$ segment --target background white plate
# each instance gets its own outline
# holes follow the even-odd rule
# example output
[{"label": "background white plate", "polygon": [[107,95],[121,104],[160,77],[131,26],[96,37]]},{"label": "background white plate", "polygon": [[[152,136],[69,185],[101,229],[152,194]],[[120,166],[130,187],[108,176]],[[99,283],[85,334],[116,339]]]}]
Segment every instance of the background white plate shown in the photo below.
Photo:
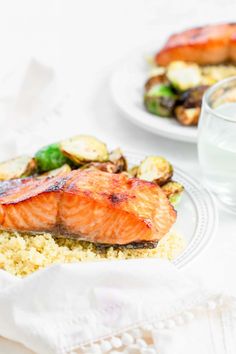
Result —
[{"label": "background white plate", "polygon": [[194,143],[197,141],[197,127],[192,127],[182,126],[175,118],[165,118],[153,115],[147,112],[143,104],[143,95],[144,85],[148,78],[148,74],[150,69],[145,58],[151,55],[157,51],[159,45],[154,45],[154,50],[142,49],[139,50],[123,60],[114,72],[112,76],[111,83],[112,96],[116,104],[124,114],[124,116],[132,122],[145,129],[159,135],[177,140]]},{"label": "background white plate", "polygon": [[[184,185],[185,191],[178,207],[177,208],[178,215],[176,224],[174,225],[174,229],[179,233],[183,235],[187,243],[187,247],[185,249],[173,262],[178,268],[180,268],[186,265],[197,257],[206,247],[213,238],[217,229],[218,221],[218,215],[214,198],[211,193],[198,182],[176,167],[174,167],[174,180],[178,181]],[[125,155],[131,165],[137,165],[146,157],[133,152],[127,152]]]}]

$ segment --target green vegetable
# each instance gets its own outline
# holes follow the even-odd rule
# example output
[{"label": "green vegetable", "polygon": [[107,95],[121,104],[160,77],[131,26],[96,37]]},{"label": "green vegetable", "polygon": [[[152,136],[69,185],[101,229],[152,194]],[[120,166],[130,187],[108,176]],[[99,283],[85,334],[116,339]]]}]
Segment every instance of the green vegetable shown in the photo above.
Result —
[{"label": "green vegetable", "polygon": [[182,186],[180,183],[173,181],[171,181],[162,186],[162,190],[163,190],[170,201],[175,207],[180,201],[184,190],[183,184]]},{"label": "green vegetable", "polygon": [[128,170],[129,175],[132,177],[137,177],[137,173],[138,173],[139,166],[133,166],[132,168]]},{"label": "green vegetable", "polygon": [[183,106],[177,106],[175,110],[175,115],[177,119],[182,125],[189,126],[196,126],[198,123],[200,115],[201,110],[200,107],[190,108],[186,108]]},{"label": "green vegetable", "polygon": [[90,162],[104,162],[108,161],[109,157],[108,151],[106,145],[102,142],[94,137],[85,135],[80,135],[73,137],[62,142],[60,146],[62,153],[68,157],[72,161],[76,164],[81,165]]},{"label": "green vegetable", "polygon": [[83,170],[88,169],[96,169],[104,172],[111,173],[120,173],[119,169],[118,169],[117,165],[111,162],[92,162],[84,165],[79,169]]},{"label": "green vegetable", "polygon": [[60,144],[56,143],[49,145],[41,149],[36,153],[35,158],[37,164],[38,170],[40,173],[50,171],[59,168],[65,164],[69,162],[67,158],[62,152],[60,148]]},{"label": "green vegetable", "polygon": [[184,91],[189,89],[190,88],[195,87],[201,85],[202,77],[200,68],[197,64],[193,63],[186,63],[182,61],[175,61],[170,63],[167,69],[167,76],[172,85],[178,90],[180,91]]},{"label": "green vegetable", "polygon": [[150,91],[152,88],[153,87],[162,84],[168,85],[168,80],[165,74],[166,73],[161,73],[163,74],[157,74],[159,75],[152,76],[147,80],[145,84],[145,88],[146,92]]},{"label": "green vegetable", "polygon": [[171,117],[173,113],[173,109],[175,105],[176,100],[176,96],[169,85],[159,84],[161,85],[156,85],[152,87],[151,88],[144,96],[144,103],[147,109],[150,113],[164,117]]},{"label": "green vegetable", "polygon": [[4,162],[0,163],[0,180],[7,180],[20,178],[25,177],[32,175],[35,171],[36,169],[36,165],[35,161],[32,157],[26,156],[20,156],[15,158],[14,158]]},{"label": "green vegetable", "polygon": [[157,183],[158,185],[162,185],[168,182],[171,178],[173,174],[173,168],[171,164],[164,158],[159,156],[150,156],[148,157],[142,161],[138,169],[137,176],[138,178],[149,181]]},{"label": "green vegetable", "polygon": [[123,153],[120,148],[117,148],[109,153],[109,161],[113,163],[116,167],[116,172],[118,173],[123,171],[127,171],[127,161]]},{"label": "green vegetable", "polygon": [[40,176],[43,177],[52,177],[64,175],[65,173],[69,173],[71,171],[71,167],[67,164],[64,164],[64,165],[56,169],[54,169],[45,173]]}]

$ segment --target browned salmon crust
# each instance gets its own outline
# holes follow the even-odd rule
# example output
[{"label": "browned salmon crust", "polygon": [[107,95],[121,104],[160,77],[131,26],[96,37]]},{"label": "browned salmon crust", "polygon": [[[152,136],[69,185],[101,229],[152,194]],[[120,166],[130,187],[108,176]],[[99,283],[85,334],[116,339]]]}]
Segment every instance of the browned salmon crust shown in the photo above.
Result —
[{"label": "browned salmon crust", "polygon": [[106,173],[95,169],[94,170],[74,171],[59,177],[41,178],[30,178],[0,183],[0,227],[5,230],[24,232],[40,232],[47,231],[58,234],[66,234],[95,243],[124,245],[134,242],[151,242],[160,240],[170,229],[176,219],[176,212],[160,187],[153,183],[134,178],[129,178],[123,175]]},{"label": "browned salmon crust", "polygon": [[171,61],[180,60],[197,63],[201,65],[210,64],[217,64],[230,61],[232,62],[236,62],[236,24],[234,23],[228,24],[212,25],[190,29],[170,36],[163,48],[155,55],[155,60],[158,65],[167,66]]}]

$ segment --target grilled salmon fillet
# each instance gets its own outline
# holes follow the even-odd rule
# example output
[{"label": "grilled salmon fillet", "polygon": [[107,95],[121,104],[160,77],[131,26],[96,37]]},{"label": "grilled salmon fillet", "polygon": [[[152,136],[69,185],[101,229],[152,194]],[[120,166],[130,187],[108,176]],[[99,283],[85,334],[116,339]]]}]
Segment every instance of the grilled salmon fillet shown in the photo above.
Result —
[{"label": "grilled salmon fillet", "polygon": [[124,245],[135,242],[159,241],[170,229],[176,219],[176,212],[160,187],[153,183],[134,178],[129,178],[121,174],[112,174],[93,169],[94,170],[73,171],[63,176],[37,179],[30,178],[5,182],[0,183],[0,229],[24,232],[42,232],[47,231],[56,234],[69,235],[95,243]]},{"label": "grilled salmon fillet", "polygon": [[180,60],[197,63],[201,65],[210,64],[217,64],[229,61],[236,62],[236,24],[225,24],[204,26],[188,30],[172,35],[167,41],[162,50],[157,53],[155,57],[155,61],[158,65],[167,66],[171,61]]}]

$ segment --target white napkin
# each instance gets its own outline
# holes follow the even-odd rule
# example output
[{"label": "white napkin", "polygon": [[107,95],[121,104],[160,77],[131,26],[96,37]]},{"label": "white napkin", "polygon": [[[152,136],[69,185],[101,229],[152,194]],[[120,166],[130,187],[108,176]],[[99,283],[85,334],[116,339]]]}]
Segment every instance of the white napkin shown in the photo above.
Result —
[{"label": "white napkin", "polygon": [[94,353],[135,353],[150,354],[158,352],[165,354],[182,354],[186,353],[217,354],[235,353],[236,347],[233,341],[233,334],[234,326],[232,316],[233,300],[228,297],[211,296],[194,281],[187,280],[173,265],[166,261],[153,259],[145,260],[114,261],[60,265],[56,265],[20,280],[4,272],[0,273],[0,335],[22,343],[35,352],[41,354]]},{"label": "white napkin", "polygon": [[30,59],[29,61],[0,78],[0,118],[1,130],[0,153],[0,160],[4,160],[22,154],[29,154],[35,151],[38,147],[48,143],[49,139],[52,139],[57,131],[61,128],[60,121],[60,111],[64,102],[68,95],[65,90],[65,87],[61,84],[59,76],[54,69],[34,59]]}]

